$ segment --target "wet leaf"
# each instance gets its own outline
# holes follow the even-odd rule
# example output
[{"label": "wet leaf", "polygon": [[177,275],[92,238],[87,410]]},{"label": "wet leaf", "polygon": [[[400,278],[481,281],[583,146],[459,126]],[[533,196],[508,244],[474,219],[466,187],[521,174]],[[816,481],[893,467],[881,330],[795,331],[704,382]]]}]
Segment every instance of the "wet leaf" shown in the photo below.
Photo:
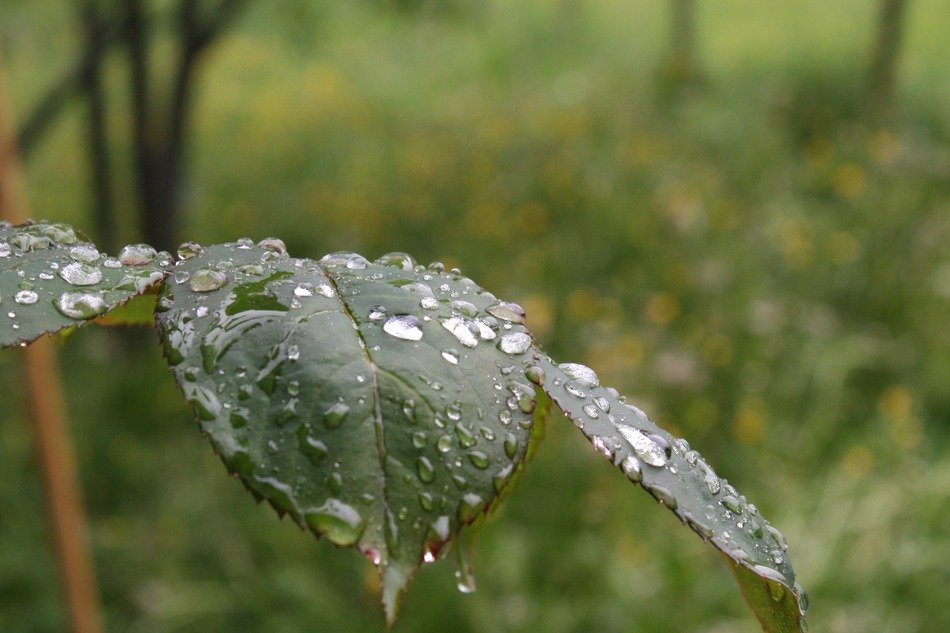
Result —
[{"label": "wet leaf", "polygon": [[401,594],[420,565],[436,559],[461,529],[491,510],[520,471],[539,434],[547,407],[541,406],[524,372],[537,357],[519,318],[490,314],[502,303],[460,274],[419,267],[405,254],[389,254],[372,263],[356,254],[332,254],[318,261],[289,258],[276,239],[254,245],[246,240],[207,248],[178,263],[156,307],[164,350],[178,383],[226,466],[254,493],[303,527],[340,545],[356,547],[380,569],[387,621],[395,619]]},{"label": "wet leaf", "polygon": [[716,474],[710,465],[682,439],[675,437],[656,425],[639,409],[631,405],[613,389],[601,386],[594,371],[582,365],[555,363],[545,356],[530,372],[541,388],[590,441],[596,450],[626,475],[629,480],[640,485],[706,541],[722,552],[728,561],[751,608],[766,631],[783,633],[805,631],[804,612],[807,608],[807,599],[795,576],[787,551],[788,546],[784,536],[764,518],[754,505]]},{"label": "wet leaf", "polygon": [[45,333],[52,333],[103,315],[163,280],[162,259],[151,247],[140,247],[137,261],[125,264],[117,258],[101,253],[80,233],[66,225],[39,222],[15,226],[0,223],[0,346],[10,346],[30,342]]}]

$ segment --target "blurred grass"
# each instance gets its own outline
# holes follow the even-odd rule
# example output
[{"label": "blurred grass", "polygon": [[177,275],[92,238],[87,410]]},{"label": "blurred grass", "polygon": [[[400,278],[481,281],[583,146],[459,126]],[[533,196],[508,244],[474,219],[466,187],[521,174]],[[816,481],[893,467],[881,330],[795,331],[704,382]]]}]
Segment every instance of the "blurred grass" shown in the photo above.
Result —
[{"label": "blurred grass", "polygon": [[[526,305],[532,329],[555,359],[583,361],[669,428],[683,435],[788,535],[797,572],[812,596],[812,631],[945,631],[950,624],[945,588],[950,578],[948,427],[950,423],[950,39],[950,2],[911,3],[896,114],[885,126],[864,123],[860,89],[874,21],[872,2],[700,2],[704,90],[667,102],[655,87],[665,28],[661,3],[619,0],[494,2],[403,12],[354,0],[330,5],[257,2],[205,66],[195,123],[187,237],[204,243],[277,234],[298,256],[353,249],[372,257],[396,249],[456,266],[488,289]],[[313,540],[252,503],[195,431],[156,350],[131,360],[100,330],[67,339],[63,361],[110,631],[376,631],[383,627],[371,569],[359,556]],[[532,468],[477,544],[478,593],[456,593],[449,563],[419,573],[395,631],[755,631],[727,571],[712,552],[588,450],[571,426],[556,418]],[[28,433],[19,409],[4,395],[0,419],[0,630],[53,632],[63,626]],[[23,111],[65,66],[76,41],[64,3],[9,1],[0,10],[14,103]],[[89,227],[80,108],[73,108],[26,167],[33,208],[46,217]],[[118,160],[128,159],[121,102],[111,112]],[[0,386],[14,394],[15,351],[0,355]],[[132,205],[130,181],[118,189],[124,206]],[[134,220],[128,213],[120,229],[132,241]],[[115,64],[111,81],[122,82],[124,69]]]}]

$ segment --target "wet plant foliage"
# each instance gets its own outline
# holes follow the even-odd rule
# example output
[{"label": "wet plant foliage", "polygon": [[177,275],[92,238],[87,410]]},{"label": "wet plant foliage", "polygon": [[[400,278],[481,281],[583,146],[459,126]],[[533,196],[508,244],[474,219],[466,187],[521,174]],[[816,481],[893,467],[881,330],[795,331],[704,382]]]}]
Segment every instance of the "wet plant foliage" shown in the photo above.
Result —
[{"label": "wet plant foliage", "polygon": [[334,253],[317,260],[292,258],[279,238],[205,246],[183,243],[175,257],[143,245],[129,245],[114,257],[103,254],[70,226],[33,222],[22,226],[0,225],[0,346],[24,346],[39,336],[97,319],[115,323],[143,322],[152,305],[165,356],[180,389],[227,468],[254,495],[317,536],[358,550],[379,570],[386,620],[394,622],[402,595],[418,568],[441,559],[453,543],[458,555],[460,591],[474,590],[462,541],[503,498],[537,446],[552,406],[574,423],[595,450],[725,556],[748,603],[766,631],[804,631],[808,596],[795,579],[784,535],[685,441],[669,434],[612,388],[601,386],[594,370],[580,364],[555,362],[541,351],[526,328],[524,309],[492,295],[456,270],[446,270],[441,264],[419,265],[407,254],[391,253],[371,261],[355,253]]}]

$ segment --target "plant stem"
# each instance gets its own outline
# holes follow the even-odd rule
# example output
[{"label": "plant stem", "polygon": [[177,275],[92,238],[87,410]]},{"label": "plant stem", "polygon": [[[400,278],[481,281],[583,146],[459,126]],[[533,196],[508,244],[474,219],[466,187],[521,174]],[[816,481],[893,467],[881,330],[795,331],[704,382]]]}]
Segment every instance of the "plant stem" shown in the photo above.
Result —
[{"label": "plant stem", "polygon": [[[103,630],[82,502],[76,471],[73,449],[67,428],[55,351],[49,338],[43,338],[24,349],[24,377],[29,416],[34,430],[38,461],[41,469],[46,496],[47,510],[66,599],[71,630],[75,633],[99,633]],[[1,54],[0,57],[0,218],[21,223],[27,214],[27,204],[20,177],[16,149],[11,137],[9,125],[11,120]]]}]

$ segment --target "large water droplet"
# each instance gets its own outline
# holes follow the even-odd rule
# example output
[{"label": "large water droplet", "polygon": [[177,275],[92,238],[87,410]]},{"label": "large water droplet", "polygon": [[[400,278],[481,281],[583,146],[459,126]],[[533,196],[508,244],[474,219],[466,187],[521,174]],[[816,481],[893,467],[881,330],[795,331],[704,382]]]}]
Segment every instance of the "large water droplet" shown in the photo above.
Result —
[{"label": "large water droplet", "polygon": [[467,453],[470,462],[476,467],[480,469],[486,469],[490,464],[490,460],[487,454],[483,452],[475,450],[472,450]]},{"label": "large water droplet", "polygon": [[258,244],[259,247],[267,251],[273,252],[282,255],[287,255],[287,249],[285,244],[281,239],[273,237],[268,237],[261,240]]},{"label": "large water droplet", "polygon": [[404,340],[417,341],[423,337],[422,324],[418,318],[412,315],[404,314],[392,316],[385,321],[383,325],[383,330],[387,333],[396,338]]},{"label": "large water droplet", "polygon": [[68,255],[74,260],[83,263],[90,264],[96,261],[102,256],[96,247],[90,244],[80,244],[71,248]]},{"label": "large water droplet", "polygon": [[177,255],[180,260],[187,260],[198,256],[203,253],[203,248],[198,244],[194,242],[185,242],[180,245],[177,250]]},{"label": "large water droplet", "polygon": [[589,388],[593,388],[599,386],[599,380],[597,375],[593,370],[586,366],[575,363],[565,363],[558,365],[560,369],[569,375],[578,383],[584,387]]},{"label": "large water droplet", "polygon": [[620,466],[625,475],[634,483],[642,481],[642,470],[638,459],[631,455],[627,455],[621,462]]},{"label": "large water droplet", "polygon": [[515,303],[505,302],[500,302],[487,308],[486,311],[490,314],[502,320],[518,324],[524,323],[525,318],[525,311],[521,306]]},{"label": "large water droplet", "polygon": [[462,345],[471,348],[476,347],[478,342],[477,333],[477,326],[470,328],[468,321],[461,317],[455,316],[452,317],[439,319],[442,326],[456,337]]},{"label": "large water droplet", "polygon": [[98,284],[102,279],[102,273],[100,269],[80,262],[73,262],[61,268],[59,272],[60,277],[72,285],[83,286]]},{"label": "large water droplet", "polygon": [[193,274],[189,281],[189,286],[193,291],[200,292],[209,292],[223,287],[228,281],[227,275],[223,272],[210,269],[200,269]]},{"label": "large water droplet", "polygon": [[310,511],[305,514],[305,519],[312,530],[317,533],[326,535],[331,541],[339,545],[351,545],[357,542],[362,533],[366,522],[356,509],[335,498],[330,498],[321,506]]},{"label": "large water droplet", "polygon": [[100,315],[106,312],[107,308],[106,303],[101,294],[95,293],[73,292],[67,292],[60,295],[54,302],[56,309],[64,315],[70,318],[81,320],[89,319]]},{"label": "large water droplet", "polygon": [[377,259],[375,263],[385,266],[400,269],[406,271],[412,271],[416,264],[412,257],[405,253],[399,252],[392,252],[383,255]]},{"label": "large water droplet", "polygon": [[498,348],[505,353],[512,356],[522,354],[530,348],[532,343],[531,337],[527,333],[521,332],[514,332],[502,336],[498,344]]},{"label": "large water droplet", "polygon": [[638,458],[649,465],[657,467],[661,467],[666,464],[667,458],[666,454],[663,448],[639,430],[627,425],[622,424],[618,424],[617,428],[626,441],[630,444]]},{"label": "large water droplet", "polygon": [[476,306],[468,301],[460,300],[452,300],[449,305],[452,309],[465,317],[474,317],[478,314],[478,310]]},{"label": "large water droplet", "polygon": [[118,255],[119,262],[124,265],[134,266],[143,265],[152,262],[157,256],[156,250],[152,247],[146,244],[131,244],[122,248]]},{"label": "large water droplet", "polygon": [[430,483],[434,480],[435,476],[434,468],[431,462],[428,458],[422,456],[417,459],[416,467],[419,479],[424,483]]}]

